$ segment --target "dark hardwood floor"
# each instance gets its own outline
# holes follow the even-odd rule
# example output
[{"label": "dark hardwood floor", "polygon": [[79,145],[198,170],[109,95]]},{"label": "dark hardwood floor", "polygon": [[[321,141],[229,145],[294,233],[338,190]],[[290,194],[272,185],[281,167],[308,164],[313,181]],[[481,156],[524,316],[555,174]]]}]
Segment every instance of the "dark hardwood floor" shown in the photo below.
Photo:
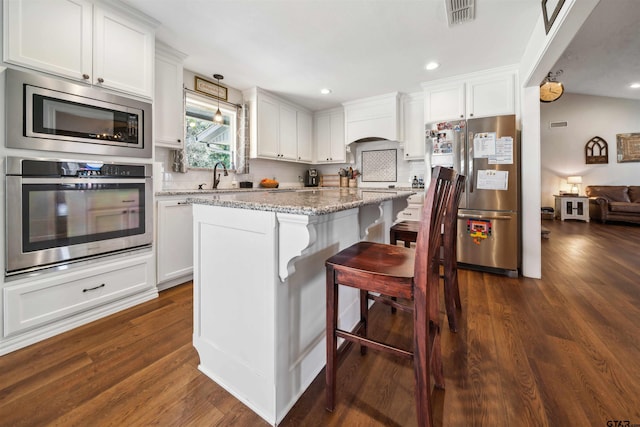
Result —
[{"label": "dark hardwood floor", "polygon": [[[543,239],[543,280],[512,278],[460,269],[459,277],[463,306],[458,333],[450,333],[443,311],[442,340],[446,390],[434,392],[436,426],[599,426],[640,424],[640,226],[574,222],[542,221],[551,232],[549,239]],[[192,285],[187,284],[162,292],[160,298],[4,356],[0,357],[0,425],[5,426],[131,426],[150,425],[173,426],[259,426],[267,423],[197,370],[198,356],[192,346]],[[353,347],[340,366],[336,409],[332,414],[324,410],[324,371],[319,375],[285,419],[282,426],[415,426],[412,371],[409,362],[373,352],[363,357]],[[390,314],[387,308],[373,306],[371,320],[377,337],[410,345],[410,320],[405,313]],[[629,424],[606,424],[610,420],[629,420]]]}]

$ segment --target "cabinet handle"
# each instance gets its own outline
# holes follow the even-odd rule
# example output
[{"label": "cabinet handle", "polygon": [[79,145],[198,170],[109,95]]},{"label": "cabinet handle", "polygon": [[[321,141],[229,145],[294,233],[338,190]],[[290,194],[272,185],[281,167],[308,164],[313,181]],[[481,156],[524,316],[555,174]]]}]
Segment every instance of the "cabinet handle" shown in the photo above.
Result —
[{"label": "cabinet handle", "polygon": [[103,83],[104,81],[104,79],[100,77],[97,79],[98,83]]},{"label": "cabinet handle", "polygon": [[87,80],[91,77],[87,74],[83,74],[82,76],[84,80]]},{"label": "cabinet handle", "polygon": [[181,141],[181,139],[177,139],[177,142],[180,143]]},{"label": "cabinet handle", "polygon": [[83,289],[83,293],[99,289],[100,288],[107,286],[103,283],[103,284],[96,286],[92,288],[87,288]]},{"label": "cabinet handle", "polygon": [[474,114],[472,113],[471,112],[470,117],[473,117]]},{"label": "cabinet handle", "polygon": [[460,118],[464,118],[464,115],[460,115]]}]

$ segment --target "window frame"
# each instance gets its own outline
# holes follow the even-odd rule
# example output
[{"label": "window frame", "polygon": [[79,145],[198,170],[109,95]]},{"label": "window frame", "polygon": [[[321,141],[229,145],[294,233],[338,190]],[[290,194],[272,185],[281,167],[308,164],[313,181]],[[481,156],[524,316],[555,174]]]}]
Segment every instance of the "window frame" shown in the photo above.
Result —
[{"label": "window frame", "polygon": [[185,126],[185,143],[184,148],[186,160],[186,166],[188,170],[201,171],[212,171],[214,167],[196,167],[189,164],[188,146],[187,139],[187,129],[188,125],[187,104],[191,103],[202,106],[206,109],[212,108],[212,116],[219,107],[224,116],[232,117],[228,126],[231,133],[230,142],[230,165],[226,167],[228,171],[235,172],[237,162],[238,150],[238,131],[237,127],[238,119],[238,112],[236,107],[226,102],[220,102],[218,107],[218,100],[189,90],[185,90],[184,113],[183,111]]}]

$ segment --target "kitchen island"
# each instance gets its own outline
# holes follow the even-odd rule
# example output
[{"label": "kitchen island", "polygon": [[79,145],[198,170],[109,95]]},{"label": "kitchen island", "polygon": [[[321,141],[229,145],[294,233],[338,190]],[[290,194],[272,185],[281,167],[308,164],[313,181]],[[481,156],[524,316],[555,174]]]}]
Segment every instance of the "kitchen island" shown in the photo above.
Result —
[{"label": "kitchen island", "polygon": [[[360,240],[388,242],[388,230],[398,212],[405,208],[410,191],[380,190],[347,188],[233,193],[188,199],[193,205],[194,229],[194,345],[200,356],[200,370],[248,406],[273,426],[280,422],[325,364],[325,260],[339,251]],[[340,289],[339,323],[343,329],[351,329],[359,320],[359,301],[357,289]]]}]

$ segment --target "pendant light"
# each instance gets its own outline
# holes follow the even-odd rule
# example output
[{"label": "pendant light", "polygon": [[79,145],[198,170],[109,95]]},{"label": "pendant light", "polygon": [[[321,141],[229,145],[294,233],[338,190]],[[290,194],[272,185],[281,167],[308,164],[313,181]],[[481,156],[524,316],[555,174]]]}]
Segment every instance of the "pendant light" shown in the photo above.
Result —
[{"label": "pendant light", "polygon": [[[214,116],[213,121],[216,123],[222,124],[223,122],[223,116],[220,109],[220,99],[218,96],[218,108]],[[213,76],[217,81],[219,87],[220,80],[224,79],[224,76],[220,74],[214,74]]]}]

